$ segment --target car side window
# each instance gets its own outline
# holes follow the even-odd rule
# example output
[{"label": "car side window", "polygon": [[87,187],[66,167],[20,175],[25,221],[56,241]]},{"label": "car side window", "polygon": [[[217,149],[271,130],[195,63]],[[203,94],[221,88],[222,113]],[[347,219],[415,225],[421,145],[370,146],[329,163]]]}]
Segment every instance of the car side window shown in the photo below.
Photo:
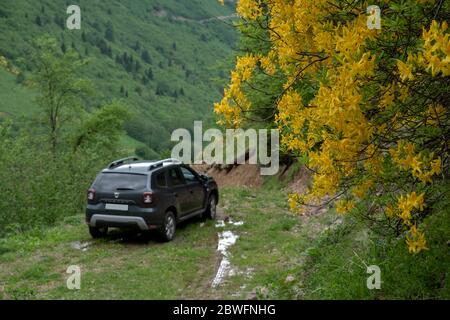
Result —
[{"label": "car side window", "polygon": [[177,168],[173,168],[169,169],[169,177],[171,185],[172,186],[177,186],[185,184],[184,179],[180,172]]},{"label": "car side window", "polygon": [[185,167],[181,167],[181,171],[183,175],[185,180],[187,183],[194,182],[198,182],[198,180],[196,176],[195,176],[193,172],[192,172],[186,168]]},{"label": "car side window", "polygon": [[166,175],[166,171],[157,173],[155,181],[156,182],[156,186],[162,188],[166,188],[167,186]]}]

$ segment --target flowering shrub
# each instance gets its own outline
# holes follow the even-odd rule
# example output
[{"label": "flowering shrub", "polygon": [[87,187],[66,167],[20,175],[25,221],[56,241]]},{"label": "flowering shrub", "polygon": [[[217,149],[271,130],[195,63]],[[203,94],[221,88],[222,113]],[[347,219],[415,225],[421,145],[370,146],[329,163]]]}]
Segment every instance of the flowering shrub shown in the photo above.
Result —
[{"label": "flowering shrub", "polygon": [[240,126],[253,121],[263,121],[280,129],[282,146],[287,153],[306,156],[307,167],[314,172],[313,184],[307,194],[289,194],[289,206],[292,211],[302,213],[307,205],[324,205],[323,199],[336,200],[336,211],[341,214],[357,210],[359,205],[365,205],[366,218],[379,221],[399,234],[406,232],[406,242],[410,252],[417,253],[427,248],[424,232],[420,230],[420,222],[427,213],[438,195],[433,185],[448,178],[449,118],[450,35],[445,17],[449,14],[449,3],[438,1],[378,1],[381,11],[381,30],[368,28],[366,8],[372,3],[365,1],[352,2],[336,0],[239,0],[236,13],[242,18],[238,25],[244,36],[242,47],[247,52],[238,58],[222,100],[214,106],[220,124]]}]

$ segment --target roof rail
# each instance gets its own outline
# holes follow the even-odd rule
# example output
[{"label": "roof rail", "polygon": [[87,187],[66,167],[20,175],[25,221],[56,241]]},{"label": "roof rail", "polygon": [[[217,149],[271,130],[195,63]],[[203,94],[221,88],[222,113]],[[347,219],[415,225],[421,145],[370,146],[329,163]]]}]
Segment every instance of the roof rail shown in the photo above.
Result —
[{"label": "roof rail", "polygon": [[167,159],[161,160],[151,164],[148,169],[149,171],[153,169],[164,165],[164,163],[170,163],[179,164],[183,163],[179,160],[175,158],[169,158]]},{"label": "roof rail", "polygon": [[130,163],[131,162],[137,161],[140,159],[136,157],[127,157],[122,159],[116,160],[112,162],[108,165],[108,169],[112,169],[113,168],[121,165],[125,163],[126,162]]}]

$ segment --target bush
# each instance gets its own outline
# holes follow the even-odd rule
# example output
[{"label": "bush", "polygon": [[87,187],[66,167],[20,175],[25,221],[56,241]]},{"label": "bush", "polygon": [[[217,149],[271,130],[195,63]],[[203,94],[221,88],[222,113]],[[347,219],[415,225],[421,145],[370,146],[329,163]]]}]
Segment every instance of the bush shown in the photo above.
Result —
[{"label": "bush", "polygon": [[31,135],[23,130],[16,134],[11,131],[12,123],[6,121],[0,124],[0,190],[2,197],[0,204],[0,238],[10,233],[23,232],[29,230],[51,225],[65,217],[77,214],[84,210],[86,191],[100,169],[112,158],[121,156],[117,150],[116,139],[118,132],[106,131],[103,137],[101,132],[93,132],[88,124],[98,124],[97,116],[102,115],[108,118],[107,112],[118,109],[109,107],[88,119],[85,126],[75,130],[77,138],[85,136],[81,130],[85,130],[95,135],[95,139],[86,139],[77,145],[81,140],[68,135],[63,147],[55,152],[50,146],[47,136]]},{"label": "bush", "polygon": [[149,160],[154,160],[159,158],[159,154],[157,153],[153,150],[146,146],[138,146],[140,147],[136,147],[135,152],[138,157]]}]

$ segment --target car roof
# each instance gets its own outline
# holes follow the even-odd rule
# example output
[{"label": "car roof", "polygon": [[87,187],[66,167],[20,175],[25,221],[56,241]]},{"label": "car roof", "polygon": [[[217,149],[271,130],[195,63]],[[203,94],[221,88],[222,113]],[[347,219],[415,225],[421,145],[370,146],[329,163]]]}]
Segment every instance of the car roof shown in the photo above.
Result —
[{"label": "car roof", "polygon": [[[180,165],[181,163],[166,162],[160,163],[158,161],[139,161],[120,165],[116,167],[110,168],[109,167],[102,170],[102,173],[128,173],[145,174],[149,174],[163,168]],[[155,165],[153,169],[149,167],[153,165]],[[156,165],[155,164],[159,164],[160,165]]]}]

